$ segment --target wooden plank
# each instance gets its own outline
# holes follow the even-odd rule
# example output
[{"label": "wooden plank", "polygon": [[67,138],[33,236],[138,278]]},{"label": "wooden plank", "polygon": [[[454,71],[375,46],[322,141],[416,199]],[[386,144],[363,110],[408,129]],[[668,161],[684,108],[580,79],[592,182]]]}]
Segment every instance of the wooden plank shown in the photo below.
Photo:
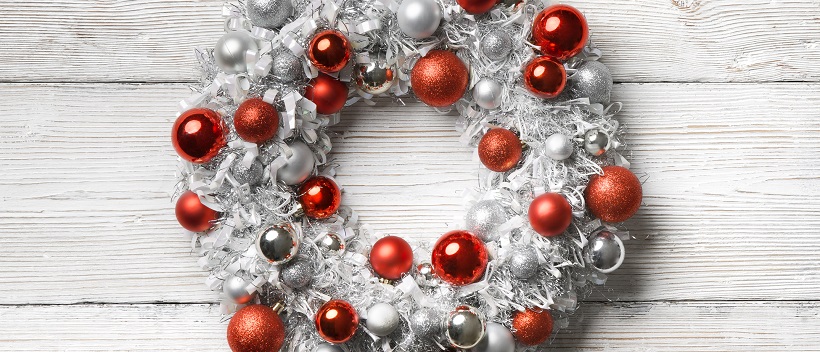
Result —
[{"label": "wooden plank", "polygon": [[[584,11],[589,21],[593,39],[603,51],[616,80],[622,82],[705,82],[820,81],[820,19],[816,16],[820,9],[818,2],[802,0],[721,0],[707,1],[675,0],[671,1],[637,0],[629,1],[588,0],[567,2]],[[91,82],[115,81],[144,82],[195,81],[197,77],[192,48],[213,45],[222,33],[221,0],[114,0],[102,2],[79,0],[0,0],[0,7],[5,10],[1,30],[0,81]]]}]

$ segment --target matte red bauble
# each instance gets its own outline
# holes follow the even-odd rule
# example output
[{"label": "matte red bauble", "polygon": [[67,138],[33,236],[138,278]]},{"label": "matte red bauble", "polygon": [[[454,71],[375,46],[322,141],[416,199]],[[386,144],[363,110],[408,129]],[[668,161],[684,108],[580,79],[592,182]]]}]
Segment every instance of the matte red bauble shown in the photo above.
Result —
[{"label": "matte red bauble", "polygon": [[345,105],[349,91],[348,86],[344,83],[335,78],[325,74],[321,73],[307,84],[305,92],[305,97],[314,103],[319,114],[332,114],[340,111]]},{"label": "matte red bauble", "polygon": [[417,61],[412,70],[410,79],[412,88],[419,100],[432,107],[445,107],[453,104],[463,96],[467,88],[469,80],[469,73],[465,64],[453,52],[445,50],[431,50],[428,54]]},{"label": "matte red bauble", "polygon": [[352,305],[345,301],[339,300],[331,300],[323,305],[316,313],[315,322],[317,330],[320,336],[327,341],[335,344],[344,343],[353,337],[358,327],[359,321],[358,315]]},{"label": "matte red bauble", "polygon": [[522,156],[522,147],[520,139],[512,132],[506,129],[500,128],[492,128],[483,136],[478,145],[478,153],[480,160],[488,169],[498,172],[505,172],[514,168],[519,162]]},{"label": "matte red bauble", "polygon": [[223,122],[219,114],[212,110],[201,108],[195,108],[185,112],[178,118],[172,128],[172,142],[175,149],[179,156],[188,161],[195,163],[204,163],[213,159],[217,154],[220,149],[226,145]]},{"label": "matte red bauble", "polygon": [[218,212],[202,204],[197,194],[191,191],[185,191],[179,198],[176,203],[175,210],[176,217],[181,226],[186,229],[193,232],[201,232],[209,229],[218,216]]},{"label": "matte red bauble", "polygon": [[545,193],[535,198],[530,205],[528,213],[529,220],[532,227],[535,231],[543,236],[550,237],[559,235],[565,231],[571,223],[572,219],[572,210],[570,205],[564,197],[557,193]]},{"label": "matte red bauble", "polygon": [[550,57],[543,56],[531,60],[527,65],[523,73],[524,85],[530,92],[539,97],[548,99],[557,97],[563,90],[566,84],[567,78],[564,66],[557,59]]},{"label": "matte red bauble", "polygon": [[588,26],[586,20],[581,12],[573,7],[566,5],[554,5],[545,9],[534,18],[532,32],[533,42],[541,47],[542,53],[558,58],[560,60],[565,60],[581,52],[588,41],[589,35]]},{"label": "matte red bauble", "polygon": [[437,276],[446,282],[457,286],[466,285],[478,281],[484,273],[488,262],[488,252],[483,242],[474,235],[469,232],[461,230],[454,230],[443,235],[436,243],[432,252],[432,264]]},{"label": "matte red bauble", "polygon": [[317,176],[307,180],[305,183],[300,186],[299,191],[300,202],[306,216],[317,219],[325,219],[331,217],[339,208],[341,201],[341,193],[339,187],[332,179],[322,176]]},{"label": "matte red bauble", "polygon": [[549,311],[536,308],[531,308],[524,311],[517,312],[513,318],[512,323],[512,331],[517,341],[529,346],[541,344],[547,340],[551,334],[553,329],[553,319]]},{"label": "matte red bauble", "polygon": [[622,222],[632,217],[640,207],[642,200],[642,186],[637,177],[628,169],[618,166],[605,166],[603,170],[603,175],[596,175],[591,178],[585,192],[585,198],[587,206],[593,215],[607,222]]},{"label": "matte red bauble", "polygon": [[457,0],[458,4],[467,12],[473,14],[482,14],[490,10],[498,2],[495,0]]},{"label": "matte red bauble", "polygon": [[394,236],[387,236],[377,241],[371,250],[369,261],[374,270],[380,277],[390,280],[398,280],[413,267],[413,254],[411,246],[402,238]]},{"label": "matte red bauble", "polygon": [[227,329],[227,338],[229,346],[233,352],[275,352],[280,350],[283,344],[285,336],[285,328],[281,319],[273,309],[264,305],[250,305],[239,310],[231,319]]},{"label": "matte red bauble", "polygon": [[274,106],[264,101],[260,98],[252,98],[241,103],[236,112],[233,121],[236,132],[243,140],[253,143],[262,143],[273,137],[277,132],[279,125],[279,116]]},{"label": "matte red bauble", "polygon": [[330,73],[337,72],[343,69],[348,63],[350,59],[352,48],[346,36],[337,30],[325,30],[316,34],[312,39],[308,48],[308,57],[312,64],[317,67],[320,71]]}]

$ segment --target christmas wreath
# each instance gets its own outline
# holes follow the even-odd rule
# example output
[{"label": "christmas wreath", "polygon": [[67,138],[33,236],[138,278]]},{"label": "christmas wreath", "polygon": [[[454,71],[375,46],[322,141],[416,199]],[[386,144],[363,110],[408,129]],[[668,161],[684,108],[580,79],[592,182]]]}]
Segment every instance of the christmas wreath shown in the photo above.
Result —
[{"label": "christmas wreath", "polygon": [[[566,5],[546,6],[539,1],[439,0],[249,0],[224,6],[226,32],[212,49],[196,51],[203,67],[203,81],[193,96],[182,101],[172,132],[172,143],[180,158],[180,181],[175,192],[177,220],[188,230],[201,267],[209,272],[207,286],[223,294],[222,313],[231,317],[226,334],[232,351],[435,351],[457,349],[488,352],[536,350],[555,330],[566,325],[579,300],[622,263],[627,232],[615,226],[637,212],[642,200],[641,185],[622,154],[621,127],[614,117],[621,105],[609,102],[613,79],[589,38],[586,20],[578,10]],[[465,192],[465,215],[461,230],[448,231],[435,243],[410,243],[397,236],[381,236],[359,222],[356,213],[342,204],[342,192],[334,177],[329,134],[345,106],[360,102],[371,104],[374,96],[389,96],[397,103],[414,98],[442,112],[455,110],[462,143],[475,147],[481,163],[478,186]]]}]

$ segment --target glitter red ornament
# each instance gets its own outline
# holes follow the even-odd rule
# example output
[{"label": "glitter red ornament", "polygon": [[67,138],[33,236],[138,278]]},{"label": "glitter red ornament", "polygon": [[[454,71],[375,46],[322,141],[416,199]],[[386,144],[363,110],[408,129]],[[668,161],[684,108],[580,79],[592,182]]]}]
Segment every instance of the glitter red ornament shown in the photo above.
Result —
[{"label": "glitter red ornament", "polygon": [[315,319],[316,328],[320,336],[327,341],[336,344],[343,343],[351,339],[358,328],[359,320],[357,313],[350,303],[342,300],[331,300],[323,305],[317,312]]},{"label": "glitter red ornament", "polygon": [[250,305],[239,310],[231,319],[227,329],[227,338],[229,346],[233,352],[275,352],[280,350],[283,344],[285,336],[285,328],[281,319],[273,309],[264,305]]},{"label": "glitter red ornament", "polygon": [[247,100],[240,104],[234,116],[233,123],[237,134],[244,140],[253,143],[262,143],[273,137],[277,132],[279,125],[279,116],[274,106],[264,101],[260,98],[253,98]]},{"label": "glitter red ornament", "polygon": [[432,252],[432,264],[437,276],[446,282],[458,286],[466,285],[478,281],[483,275],[488,262],[488,252],[483,242],[474,235],[467,231],[459,230],[454,230],[443,235],[436,243]]},{"label": "glitter red ornament", "polygon": [[478,153],[480,161],[489,169],[496,172],[505,172],[514,168],[519,162],[522,156],[522,145],[520,139],[512,132],[506,129],[500,128],[493,128],[486,132],[478,144]]},{"label": "glitter red ornament", "polygon": [[570,205],[564,197],[557,193],[545,193],[535,198],[530,205],[528,213],[530,224],[535,231],[543,236],[550,237],[559,235],[565,231],[571,223],[572,219],[572,210]]},{"label": "glitter red ornament", "polygon": [[308,84],[305,91],[305,97],[314,103],[319,114],[332,114],[340,111],[345,105],[349,91],[349,89],[346,84],[331,76],[321,73],[317,77],[313,78]]},{"label": "glitter red ornament", "polygon": [[542,53],[555,57],[560,60],[565,60],[581,52],[589,39],[589,32],[586,20],[581,12],[573,7],[566,5],[554,5],[545,9],[535,17],[533,24],[532,33],[533,42],[541,47]]},{"label": "glitter red ornament", "polygon": [[603,170],[603,175],[596,175],[592,177],[585,191],[585,198],[587,206],[593,215],[607,222],[622,222],[632,217],[640,207],[642,199],[642,186],[637,177],[628,169],[618,166],[605,166]]},{"label": "glitter red ornament", "polygon": [[458,4],[466,11],[471,14],[482,14],[490,10],[498,2],[495,0],[457,0]]},{"label": "glitter red ornament", "polygon": [[391,280],[398,280],[413,267],[413,254],[411,246],[405,240],[396,236],[387,236],[377,241],[371,250],[369,260],[374,272],[384,279]]},{"label": "glitter red ornament", "polygon": [[218,216],[218,212],[202,204],[197,194],[191,191],[185,191],[179,198],[176,203],[175,210],[176,217],[181,226],[186,229],[193,232],[201,232],[209,229]]},{"label": "glitter red ornament", "polygon": [[557,97],[563,90],[566,85],[567,78],[565,69],[562,63],[551,57],[543,56],[531,60],[527,65],[523,73],[524,85],[530,92],[539,97],[548,99]]},{"label": "glitter red ornament", "polygon": [[226,145],[223,122],[219,114],[212,110],[201,108],[195,108],[185,112],[178,118],[172,128],[172,143],[179,156],[188,161],[195,163],[204,163],[213,159],[217,154],[220,149]]},{"label": "glitter red ornament", "polygon": [[337,72],[343,69],[348,63],[350,59],[352,48],[346,36],[337,30],[325,30],[316,34],[310,42],[308,49],[308,57],[312,64],[317,67],[320,71],[330,73]]},{"label": "glitter red ornament", "polygon": [[463,96],[467,88],[469,77],[469,73],[465,64],[453,52],[445,50],[431,50],[428,54],[417,61],[412,70],[410,79],[412,88],[418,99],[429,106],[438,107],[445,107],[453,104]]},{"label": "glitter red ornament", "polygon": [[553,319],[549,311],[536,308],[530,308],[523,311],[517,312],[513,318],[512,323],[512,332],[516,339],[523,344],[531,346],[540,344],[546,341],[552,333],[553,327]]},{"label": "glitter red ornament", "polygon": [[341,201],[341,193],[339,187],[332,179],[322,176],[317,176],[309,179],[299,187],[299,199],[305,214],[311,218],[320,219],[325,219],[331,217],[339,208]]}]

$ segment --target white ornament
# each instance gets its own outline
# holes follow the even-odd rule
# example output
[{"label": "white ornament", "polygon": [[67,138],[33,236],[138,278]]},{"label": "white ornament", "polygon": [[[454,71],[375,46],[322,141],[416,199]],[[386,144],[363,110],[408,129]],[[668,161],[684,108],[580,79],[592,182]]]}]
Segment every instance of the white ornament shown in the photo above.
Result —
[{"label": "white ornament", "polygon": [[404,0],[399,7],[397,14],[397,18],[399,26],[403,33],[415,39],[422,39],[433,35],[438,28],[442,17],[441,9],[436,1],[432,0]]},{"label": "white ornament", "polygon": [[377,303],[368,309],[366,325],[368,330],[372,333],[378,336],[386,336],[390,334],[398,328],[401,319],[399,313],[392,305],[385,303]]}]

